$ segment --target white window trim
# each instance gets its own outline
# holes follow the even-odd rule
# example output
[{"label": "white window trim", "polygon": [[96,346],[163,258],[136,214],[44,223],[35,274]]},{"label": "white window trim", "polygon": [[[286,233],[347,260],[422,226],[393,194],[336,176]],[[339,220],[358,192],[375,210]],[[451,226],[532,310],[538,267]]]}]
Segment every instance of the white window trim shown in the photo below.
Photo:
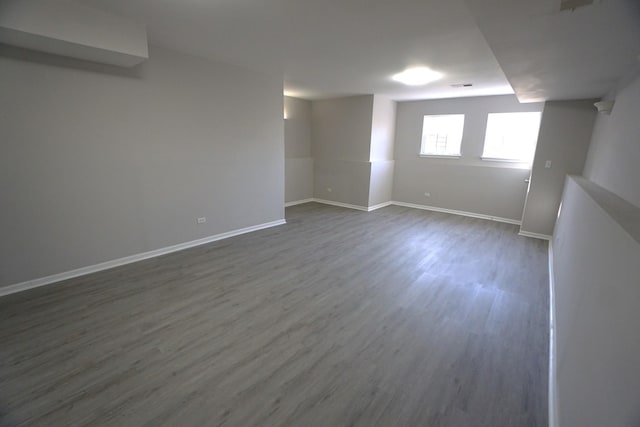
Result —
[{"label": "white window trim", "polygon": [[459,159],[463,156],[460,154],[430,154],[418,153],[418,157],[423,158],[435,158],[454,159]]},{"label": "white window trim", "polygon": [[[462,157],[461,151],[462,149],[462,144],[464,136],[464,130],[466,119],[466,114],[462,113],[446,113],[442,114],[427,114],[423,115],[423,124],[421,132],[421,137],[420,144],[418,152],[418,156],[422,158],[429,158],[452,159],[457,159]],[[460,130],[460,144],[459,142],[457,153],[444,153],[424,152],[422,151],[424,139],[424,130],[425,132],[424,122],[427,117],[444,117],[447,116],[460,116],[462,119],[462,126]]]},{"label": "white window trim", "polygon": [[[481,154],[480,159],[483,161],[501,163],[508,163],[521,165],[526,166],[531,169],[533,166],[537,149],[537,140],[534,148],[533,157],[529,160],[506,158],[483,156]],[[489,116],[493,114],[511,114],[532,113],[536,113],[540,115],[540,120],[538,128],[538,134],[537,139],[539,139],[539,135],[541,122],[542,118],[542,111],[512,111],[508,112],[491,112],[487,113],[486,127],[488,127]],[[483,153],[485,150],[487,141],[486,128],[483,143]]]},{"label": "white window trim", "polygon": [[484,161],[500,162],[507,163],[515,163],[526,164],[530,165],[533,163],[528,161],[520,159],[497,158],[493,157],[487,157],[481,156],[481,159]]}]

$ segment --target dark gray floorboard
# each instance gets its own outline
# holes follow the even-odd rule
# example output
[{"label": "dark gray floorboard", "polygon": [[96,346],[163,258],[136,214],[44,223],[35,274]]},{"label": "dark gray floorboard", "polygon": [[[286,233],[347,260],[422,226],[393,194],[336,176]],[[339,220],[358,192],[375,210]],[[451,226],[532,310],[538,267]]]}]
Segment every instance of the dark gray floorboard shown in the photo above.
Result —
[{"label": "dark gray floorboard", "polygon": [[0,298],[0,425],[191,426],[213,425],[240,426],[547,426],[548,293],[547,243],[518,236],[516,226],[394,206],[367,213],[311,203],[286,209],[288,224],[13,295]]}]

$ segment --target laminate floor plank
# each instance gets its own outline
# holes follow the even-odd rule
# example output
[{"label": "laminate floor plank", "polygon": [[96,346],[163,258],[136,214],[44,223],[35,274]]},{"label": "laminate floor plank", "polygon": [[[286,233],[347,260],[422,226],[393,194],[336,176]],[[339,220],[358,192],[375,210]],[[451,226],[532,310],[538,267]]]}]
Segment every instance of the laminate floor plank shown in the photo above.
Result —
[{"label": "laminate floor plank", "polygon": [[287,224],[0,298],[0,426],[272,426],[547,426],[548,282],[546,242],[518,236],[516,226],[477,219],[391,206],[368,213],[311,203],[286,209]]}]

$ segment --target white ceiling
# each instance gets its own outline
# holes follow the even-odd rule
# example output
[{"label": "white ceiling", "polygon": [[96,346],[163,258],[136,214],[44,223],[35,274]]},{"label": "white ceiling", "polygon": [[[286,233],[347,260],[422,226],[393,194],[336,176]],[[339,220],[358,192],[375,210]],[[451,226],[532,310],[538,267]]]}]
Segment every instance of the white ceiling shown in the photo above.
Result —
[{"label": "white ceiling", "polygon": [[569,11],[559,12],[560,0],[465,0],[521,102],[595,98],[603,96],[626,72],[636,69],[640,63],[640,0],[595,0],[592,5]]},{"label": "white ceiling", "polygon": [[[285,93],[309,99],[355,94],[381,94],[399,100],[506,94],[513,93],[512,84],[520,98],[525,100],[582,98],[602,95],[638,54],[638,16],[630,17],[628,12],[635,0],[602,0],[600,4],[560,15],[558,0],[182,0],[76,0],[147,24],[151,43],[198,55],[284,76]],[[414,65],[425,65],[445,75],[442,79],[422,87],[408,87],[389,79],[392,75]],[[451,88],[456,83],[474,83],[472,88]],[[606,10],[602,17],[597,11]]]}]

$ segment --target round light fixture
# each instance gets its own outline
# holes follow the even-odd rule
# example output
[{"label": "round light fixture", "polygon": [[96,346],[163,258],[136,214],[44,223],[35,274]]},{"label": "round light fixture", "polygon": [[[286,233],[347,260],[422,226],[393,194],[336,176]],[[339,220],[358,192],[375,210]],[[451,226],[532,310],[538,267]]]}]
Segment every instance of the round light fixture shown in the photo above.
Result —
[{"label": "round light fixture", "polygon": [[392,80],[411,86],[418,86],[425,85],[442,77],[442,74],[432,70],[427,67],[414,67],[405,70],[402,72],[392,76]]}]

